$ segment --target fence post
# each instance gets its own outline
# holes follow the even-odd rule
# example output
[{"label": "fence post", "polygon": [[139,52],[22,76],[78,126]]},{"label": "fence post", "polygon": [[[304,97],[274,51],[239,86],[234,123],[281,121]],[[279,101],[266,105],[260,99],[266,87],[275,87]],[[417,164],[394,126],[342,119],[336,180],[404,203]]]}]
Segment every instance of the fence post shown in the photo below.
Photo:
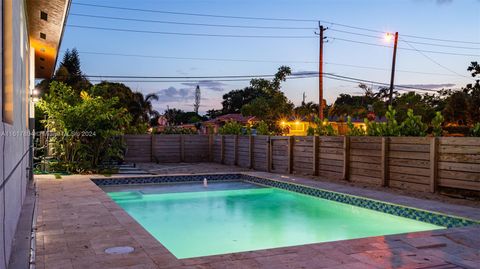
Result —
[{"label": "fence post", "polygon": [[313,176],[318,176],[318,172],[319,160],[318,156],[319,154],[319,136],[313,136],[313,142],[312,140],[313,150],[312,148],[313,156],[313,164],[312,171]]},{"label": "fence post", "polygon": [[249,138],[249,168],[252,169],[254,168],[254,136],[250,135]]},{"label": "fence post", "polygon": [[150,149],[150,162],[154,162],[154,148],[155,148],[154,146],[155,136],[152,131],[152,133],[150,139],[151,146]]},{"label": "fence post", "polygon": [[234,138],[234,164],[235,166],[238,165],[238,135],[235,135]]},{"label": "fence post", "polygon": [[271,172],[271,141],[270,136],[267,136],[266,147],[266,156],[267,172]]},{"label": "fence post", "polygon": [[294,138],[293,136],[289,136],[288,143],[288,173],[291,174],[293,173],[293,152],[294,142]]},{"label": "fence post", "polygon": [[436,137],[432,137],[430,141],[430,159],[429,157],[430,165],[430,192],[434,193],[436,190],[436,181],[438,170],[437,168],[438,164],[437,154],[438,150],[438,138]]},{"label": "fence post", "polygon": [[209,162],[213,162],[213,136],[214,135],[210,134],[208,136],[208,154],[209,154],[208,156]]},{"label": "fence post", "polygon": [[388,168],[389,164],[388,162],[388,158],[389,152],[388,154],[389,146],[389,137],[382,137],[381,144],[381,172],[382,186],[384,187],[388,187],[389,185],[389,173]]},{"label": "fence post", "polygon": [[224,135],[221,135],[220,148],[220,163],[223,164],[224,164],[224,156],[225,146],[225,142]]},{"label": "fence post", "polygon": [[350,137],[345,135],[344,137],[343,146],[343,174],[342,176],[343,180],[349,181],[349,169],[350,145]]},{"label": "fence post", "polygon": [[184,135],[180,135],[180,161],[183,162],[185,161],[185,157],[184,142]]}]

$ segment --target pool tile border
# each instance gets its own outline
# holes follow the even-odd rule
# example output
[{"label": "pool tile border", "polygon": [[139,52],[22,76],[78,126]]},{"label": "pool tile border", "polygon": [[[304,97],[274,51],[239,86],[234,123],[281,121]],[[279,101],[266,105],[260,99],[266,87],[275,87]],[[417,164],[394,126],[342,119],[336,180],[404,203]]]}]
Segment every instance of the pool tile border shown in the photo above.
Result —
[{"label": "pool tile border", "polygon": [[461,227],[480,224],[480,222],[469,219],[444,214],[395,204],[338,192],[316,188],[298,184],[238,173],[230,173],[228,174],[211,174],[189,175],[142,176],[140,177],[128,177],[104,179],[96,178],[91,179],[97,186],[114,185],[151,184],[170,183],[179,183],[196,182],[203,181],[205,177],[210,181],[218,181],[241,180],[253,183],[295,192],[320,198],[373,210],[389,214],[412,219],[448,228]]}]

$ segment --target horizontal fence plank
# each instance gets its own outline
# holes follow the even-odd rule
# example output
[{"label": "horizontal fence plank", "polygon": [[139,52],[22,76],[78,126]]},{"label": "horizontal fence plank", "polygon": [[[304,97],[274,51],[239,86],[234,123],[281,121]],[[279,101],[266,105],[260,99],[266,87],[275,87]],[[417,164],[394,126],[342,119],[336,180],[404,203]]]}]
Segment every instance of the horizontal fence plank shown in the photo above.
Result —
[{"label": "horizontal fence plank", "polygon": [[439,143],[439,145],[462,145],[480,147],[480,138],[476,137],[440,137],[439,139],[438,137]]},{"label": "horizontal fence plank", "polygon": [[430,137],[389,137],[390,143],[391,144],[429,144],[431,139]]}]

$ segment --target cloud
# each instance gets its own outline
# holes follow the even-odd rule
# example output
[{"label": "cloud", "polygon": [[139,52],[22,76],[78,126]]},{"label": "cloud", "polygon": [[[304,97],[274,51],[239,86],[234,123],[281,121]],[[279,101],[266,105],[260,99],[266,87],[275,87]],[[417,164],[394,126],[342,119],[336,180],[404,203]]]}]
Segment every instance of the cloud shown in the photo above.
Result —
[{"label": "cloud", "polygon": [[297,76],[312,75],[318,75],[318,71],[299,71],[297,72],[292,72],[292,75]]},{"label": "cloud", "polygon": [[397,85],[399,86],[410,87],[414,88],[429,89],[433,89],[448,88],[456,86],[456,84],[446,83],[442,83],[444,84],[409,84]]},{"label": "cloud", "polygon": [[197,82],[189,82],[183,83],[181,84],[185,86],[194,87],[194,88],[198,85],[199,85],[201,89],[206,89],[220,92],[225,90],[224,86],[226,86],[226,84],[218,81],[206,80],[201,80]]},{"label": "cloud", "polygon": [[168,87],[170,88],[163,89],[156,92],[156,93],[159,97],[159,103],[180,102],[189,102],[195,98],[195,96],[194,89],[182,88],[178,89],[174,87]]}]

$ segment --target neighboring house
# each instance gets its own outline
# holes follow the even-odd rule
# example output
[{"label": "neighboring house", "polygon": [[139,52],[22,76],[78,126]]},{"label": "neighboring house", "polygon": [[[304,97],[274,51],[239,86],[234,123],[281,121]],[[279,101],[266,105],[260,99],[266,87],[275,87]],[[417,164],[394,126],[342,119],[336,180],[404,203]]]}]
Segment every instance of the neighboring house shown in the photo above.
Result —
[{"label": "neighboring house", "polygon": [[201,128],[200,133],[205,134],[214,134],[218,133],[219,128],[223,126],[225,123],[230,122],[237,122],[243,125],[249,125],[249,126],[253,125],[256,121],[255,117],[253,116],[244,116],[240,114],[226,114],[210,120],[203,122]]},{"label": "neighboring house", "polygon": [[307,135],[307,132],[309,126],[314,127],[315,125],[313,122],[313,118],[310,120],[309,118],[303,117],[296,117],[294,116],[287,119],[281,120],[280,123],[281,128],[284,130],[284,135],[291,136],[303,136]]},{"label": "neighboring house", "polygon": [[[5,268],[9,263],[12,252],[13,239],[16,231],[21,209],[27,194],[26,189],[32,174],[30,145],[31,141],[30,130],[34,129],[33,102],[35,79],[47,78],[51,77],[54,71],[64,27],[70,4],[70,0],[1,0],[1,25],[2,51],[0,63],[2,72],[1,81],[1,116],[2,120],[0,142],[1,162],[0,166],[2,181],[0,185],[0,219],[0,268]],[[14,268],[25,268],[14,264]]]},{"label": "neighboring house", "polygon": [[[313,119],[294,117],[284,120],[280,120],[280,125],[285,131],[284,135],[291,136],[303,136],[307,135],[308,127],[315,127]],[[329,117],[328,120],[329,122],[338,133],[340,135],[344,135],[348,132],[348,127],[346,122],[337,117]],[[352,122],[355,127],[361,128],[365,130],[366,126],[363,118],[352,118]],[[386,117],[376,117],[375,120],[377,122],[386,122]]]}]

